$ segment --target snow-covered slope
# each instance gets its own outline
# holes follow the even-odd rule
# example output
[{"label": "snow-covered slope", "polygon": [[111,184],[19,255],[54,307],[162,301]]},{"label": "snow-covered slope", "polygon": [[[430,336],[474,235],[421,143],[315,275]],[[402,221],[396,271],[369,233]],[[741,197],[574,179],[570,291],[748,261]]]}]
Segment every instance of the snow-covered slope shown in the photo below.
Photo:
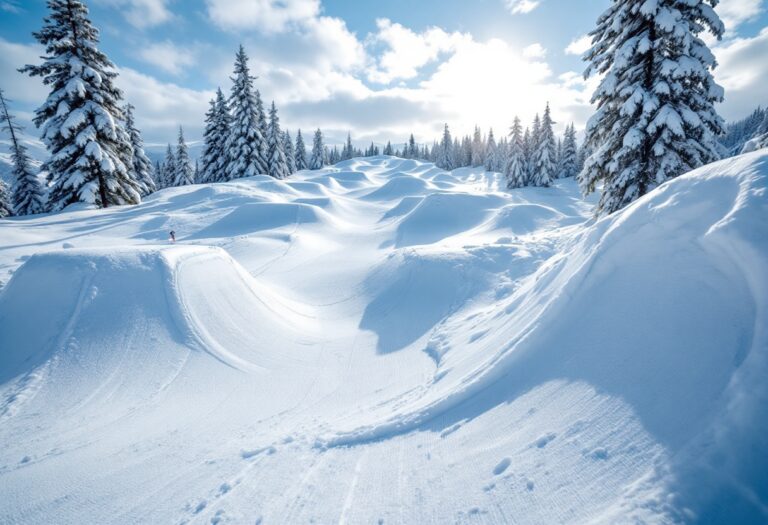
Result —
[{"label": "snow-covered slope", "polygon": [[[618,214],[595,222],[571,179],[548,189],[501,190],[498,175],[467,169],[447,173],[429,164],[387,157],[356,159],[319,172],[303,172],[284,182],[264,177],[160,191],[138,206],[0,221],[0,523],[307,523],[419,523],[702,522],[757,523],[768,520],[768,304],[768,154],[758,152],[711,165],[670,182]],[[177,232],[177,245],[165,241],[171,228]]]}]

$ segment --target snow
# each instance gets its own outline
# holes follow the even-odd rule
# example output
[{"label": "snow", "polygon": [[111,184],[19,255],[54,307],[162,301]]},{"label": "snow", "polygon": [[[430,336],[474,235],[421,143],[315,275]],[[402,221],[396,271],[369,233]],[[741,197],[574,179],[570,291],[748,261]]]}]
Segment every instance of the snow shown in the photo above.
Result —
[{"label": "snow", "polygon": [[[763,522],[768,494],[768,220],[768,153],[764,150],[712,164],[668,182],[617,213],[595,222],[573,179],[558,179],[551,187],[508,190],[503,176],[472,167],[446,173],[430,164],[384,156],[350,160],[322,170],[302,171],[280,182],[264,176],[161,190],[138,205],[99,210],[73,206],[63,213],[0,221],[0,523],[362,523]],[[178,242],[168,243],[168,231],[175,230]]]}]

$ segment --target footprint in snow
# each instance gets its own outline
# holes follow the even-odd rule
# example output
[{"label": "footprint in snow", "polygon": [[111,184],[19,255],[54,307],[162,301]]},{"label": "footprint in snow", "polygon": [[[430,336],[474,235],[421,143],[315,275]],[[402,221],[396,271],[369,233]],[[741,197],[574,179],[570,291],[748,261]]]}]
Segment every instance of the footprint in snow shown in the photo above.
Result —
[{"label": "footprint in snow", "polygon": [[498,476],[507,470],[511,463],[511,459],[507,457],[499,462],[493,469],[493,474]]},{"label": "footprint in snow", "polygon": [[272,455],[278,450],[273,446],[268,446],[270,447],[265,447],[257,449],[249,450],[241,450],[240,456],[244,459],[249,459],[261,454],[264,453],[267,455]]},{"label": "footprint in snow", "polygon": [[607,460],[609,455],[607,449],[600,447],[596,448],[589,453],[589,457],[595,460]]},{"label": "footprint in snow", "polygon": [[538,438],[534,443],[537,448],[542,448],[546,447],[549,443],[555,439],[557,435],[551,432],[547,434]]},{"label": "footprint in snow", "polygon": [[440,438],[444,438],[460,429],[463,425],[464,421],[461,421],[447,428],[440,433]]}]

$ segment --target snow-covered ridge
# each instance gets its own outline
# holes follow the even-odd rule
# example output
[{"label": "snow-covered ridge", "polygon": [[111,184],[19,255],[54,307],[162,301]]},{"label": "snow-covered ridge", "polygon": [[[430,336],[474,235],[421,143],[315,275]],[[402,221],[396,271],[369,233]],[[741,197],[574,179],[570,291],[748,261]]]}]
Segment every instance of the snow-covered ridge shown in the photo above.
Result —
[{"label": "snow-covered ridge", "polygon": [[[498,175],[467,168],[448,173],[430,164],[387,157],[357,159],[281,181],[264,176],[160,191],[138,206],[82,211],[0,221],[0,420],[0,522],[79,522],[85,515],[95,522],[296,523],[595,522],[721,520],[756,523],[765,518],[768,400],[768,314],[768,154],[759,152],[709,165],[670,182],[616,214],[595,222],[571,179],[553,187],[504,191]],[[176,230],[178,244],[167,244],[168,230]]]}]

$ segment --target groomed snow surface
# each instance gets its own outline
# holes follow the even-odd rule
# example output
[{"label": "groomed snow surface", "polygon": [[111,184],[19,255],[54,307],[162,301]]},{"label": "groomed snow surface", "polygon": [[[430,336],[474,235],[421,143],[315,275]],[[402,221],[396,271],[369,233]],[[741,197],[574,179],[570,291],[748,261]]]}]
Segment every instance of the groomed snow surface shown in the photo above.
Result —
[{"label": "groomed snow surface", "polygon": [[[666,184],[619,213],[595,222],[571,179],[551,187],[504,191],[499,175],[466,168],[447,173],[429,164],[389,157],[358,159],[282,181],[260,176],[234,182],[169,189],[154,194],[139,206],[69,212],[0,222],[0,523],[19,523],[319,523],[767,523],[768,519],[768,156],[765,150],[710,165]],[[177,231],[177,245],[167,243],[168,231]]]}]

